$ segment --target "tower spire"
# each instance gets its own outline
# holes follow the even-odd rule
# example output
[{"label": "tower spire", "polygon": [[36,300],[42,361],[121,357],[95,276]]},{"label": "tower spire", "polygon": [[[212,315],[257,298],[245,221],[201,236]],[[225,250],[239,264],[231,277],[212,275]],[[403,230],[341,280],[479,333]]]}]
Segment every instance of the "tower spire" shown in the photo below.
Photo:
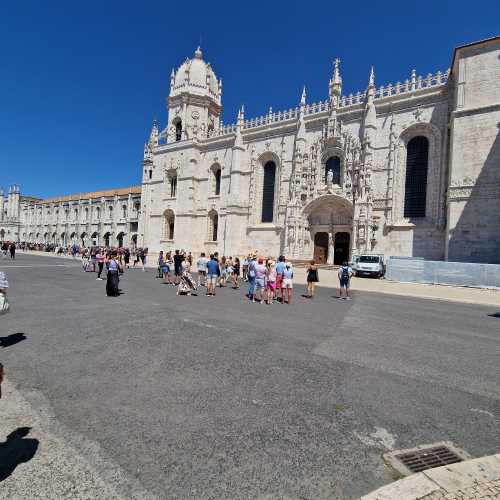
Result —
[{"label": "tower spire", "polygon": [[340,74],[340,59],[336,58],[333,63],[334,63],[334,68],[332,77],[329,83],[329,92],[330,102],[333,107],[337,108],[339,103],[342,89],[342,78]]},{"label": "tower spire", "polygon": [[154,147],[158,145],[159,136],[159,132],[156,118],[153,118],[152,128],[150,134],[149,140],[148,142],[149,146]]}]

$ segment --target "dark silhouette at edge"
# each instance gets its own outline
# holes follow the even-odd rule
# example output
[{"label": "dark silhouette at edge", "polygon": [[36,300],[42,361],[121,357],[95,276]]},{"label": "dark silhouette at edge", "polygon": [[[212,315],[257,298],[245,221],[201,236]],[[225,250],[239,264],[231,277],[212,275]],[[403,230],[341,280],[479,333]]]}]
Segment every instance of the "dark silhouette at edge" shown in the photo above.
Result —
[{"label": "dark silhouette at edge", "polygon": [[0,482],[1,482],[10,476],[19,464],[28,462],[34,457],[39,445],[39,441],[36,439],[25,439],[31,429],[30,427],[19,427],[8,435],[6,441],[0,443]]}]

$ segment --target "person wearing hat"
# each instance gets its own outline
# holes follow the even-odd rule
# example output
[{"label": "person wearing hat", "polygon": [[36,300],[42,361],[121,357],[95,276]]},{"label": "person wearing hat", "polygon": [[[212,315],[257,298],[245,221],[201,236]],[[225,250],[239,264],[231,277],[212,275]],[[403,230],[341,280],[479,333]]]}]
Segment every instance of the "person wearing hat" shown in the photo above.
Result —
[{"label": "person wearing hat", "polygon": [[254,253],[249,257],[248,270],[247,276],[248,278],[248,288],[247,295],[250,300],[252,300],[254,295],[255,287],[255,279],[256,275],[255,271],[255,267],[257,263],[256,258],[256,253]]}]

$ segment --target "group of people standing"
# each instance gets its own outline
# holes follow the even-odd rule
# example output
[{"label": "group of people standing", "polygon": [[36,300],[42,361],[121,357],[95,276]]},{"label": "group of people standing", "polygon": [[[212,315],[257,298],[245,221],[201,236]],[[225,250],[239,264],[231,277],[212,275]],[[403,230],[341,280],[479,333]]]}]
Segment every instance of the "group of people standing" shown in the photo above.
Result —
[{"label": "group of people standing", "polygon": [[[260,256],[257,251],[248,254],[245,258],[220,256],[217,251],[209,255],[202,252],[196,260],[191,253],[183,250],[159,252],[157,264],[158,277],[167,285],[177,287],[177,295],[195,295],[200,287],[206,287],[205,296],[214,297],[218,287],[230,286],[234,289],[239,289],[242,281],[248,282],[247,296],[252,302],[271,305],[275,302],[286,304],[292,304],[294,281],[294,269],[292,263],[282,255],[276,260],[270,257]],[[98,272],[96,280],[102,280],[102,273],[106,268],[106,291],[108,296],[118,296],[119,275],[127,268],[131,267],[131,257],[133,261],[132,268],[138,265],[144,272],[148,249],[138,249],[133,254],[127,249],[119,249],[111,250],[100,247],[93,247],[82,253],[83,266],[86,271]],[[353,272],[346,262],[338,269],[339,289],[339,298],[350,300],[350,282]],[[316,285],[319,281],[318,265],[312,259],[306,269],[306,291],[303,297],[313,299],[315,295]],[[192,275],[194,270],[197,274],[196,280]]]},{"label": "group of people standing", "polygon": [[16,248],[16,244],[13,242],[9,242],[5,241],[0,244],[2,258],[3,256],[5,259],[9,253],[11,259],[15,259]]}]

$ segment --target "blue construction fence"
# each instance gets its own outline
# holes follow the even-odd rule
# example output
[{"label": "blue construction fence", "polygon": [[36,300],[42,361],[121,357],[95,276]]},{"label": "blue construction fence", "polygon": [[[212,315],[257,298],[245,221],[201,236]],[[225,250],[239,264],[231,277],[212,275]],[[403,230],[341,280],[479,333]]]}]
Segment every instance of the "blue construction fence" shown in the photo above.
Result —
[{"label": "blue construction fence", "polygon": [[432,261],[415,258],[396,257],[390,256],[386,263],[386,279],[395,281],[462,286],[485,288],[496,288],[500,289],[500,265],[494,264],[469,263],[442,261]]}]

